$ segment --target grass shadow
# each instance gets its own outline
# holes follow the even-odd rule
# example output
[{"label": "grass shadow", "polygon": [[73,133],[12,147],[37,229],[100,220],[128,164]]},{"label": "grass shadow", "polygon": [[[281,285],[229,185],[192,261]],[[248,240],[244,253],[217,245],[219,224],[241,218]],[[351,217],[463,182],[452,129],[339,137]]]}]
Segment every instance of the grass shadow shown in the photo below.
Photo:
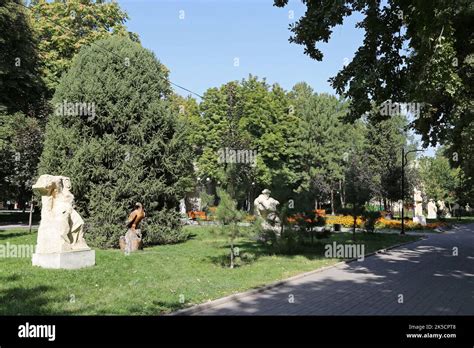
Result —
[{"label": "grass shadow", "polygon": [[46,296],[47,292],[54,289],[52,287],[40,285],[30,288],[16,287],[0,290],[0,315],[45,315],[52,314],[46,309],[50,303],[55,301]]},{"label": "grass shadow", "polygon": [[29,233],[28,229],[23,232],[13,231],[2,229],[0,229],[0,240],[8,239],[12,238],[25,236],[27,235],[34,234],[35,231],[32,231],[32,233]]}]

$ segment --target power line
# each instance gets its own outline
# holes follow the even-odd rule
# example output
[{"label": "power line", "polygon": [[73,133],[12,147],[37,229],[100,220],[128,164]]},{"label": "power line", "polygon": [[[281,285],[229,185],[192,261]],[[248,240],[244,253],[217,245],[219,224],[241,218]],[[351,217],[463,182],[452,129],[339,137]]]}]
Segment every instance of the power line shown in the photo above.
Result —
[{"label": "power line", "polygon": [[[175,83],[168,79],[168,78],[160,76],[162,79],[166,80],[169,84],[188,92],[202,99],[203,99],[203,96],[189,89]],[[78,33],[46,17],[43,17],[43,18],[61,28],[67,32],[76,34]],[[89,43],[95,46],[105,52],[110,53],[118,57],[122,60],[125,60],[126,57],[122,57],[122,56],[114,52],[108,50],[102,47],[94,42]],[[25,5],[22,3],[15,3],[31,11],[30,7]]]}]

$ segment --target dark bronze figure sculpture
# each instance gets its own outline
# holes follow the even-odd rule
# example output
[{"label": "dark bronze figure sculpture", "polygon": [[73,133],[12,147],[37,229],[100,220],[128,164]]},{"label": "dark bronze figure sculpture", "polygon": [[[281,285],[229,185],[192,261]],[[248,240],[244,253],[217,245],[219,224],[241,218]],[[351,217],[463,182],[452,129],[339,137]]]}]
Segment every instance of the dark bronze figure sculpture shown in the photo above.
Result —
[{"label": "dark bronze figure sculpture", "polygon": [[141,203],[136,203],[135,208],[129,216],[127,222],[127,226],[128,230],[125,236],[120,237],[119,243],[121,250],[127,253],[143,249],[143,245],[141,231],[139,227],[140,222],[144,219],[145,215],[144,209]]}]

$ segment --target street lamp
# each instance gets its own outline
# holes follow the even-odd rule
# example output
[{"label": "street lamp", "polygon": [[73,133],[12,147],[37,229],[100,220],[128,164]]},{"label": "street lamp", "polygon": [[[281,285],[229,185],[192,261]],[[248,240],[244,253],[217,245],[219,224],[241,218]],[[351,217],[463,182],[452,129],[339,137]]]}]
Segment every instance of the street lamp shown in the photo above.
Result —
[{"label": "street lamp", "polygon": [[425,151],[421,149],[419,149],[411,150],[405,153],[405,149],[406,148],[402,147],[402,177],[401,188],[402,198],[401,219],[402,219],[401,226],[401,235],[405,235],[404,214],[404,197],[405,199],[404,190],[405,169],[405,167],[407,163],[407,156],[409,153],[416,152]]}]

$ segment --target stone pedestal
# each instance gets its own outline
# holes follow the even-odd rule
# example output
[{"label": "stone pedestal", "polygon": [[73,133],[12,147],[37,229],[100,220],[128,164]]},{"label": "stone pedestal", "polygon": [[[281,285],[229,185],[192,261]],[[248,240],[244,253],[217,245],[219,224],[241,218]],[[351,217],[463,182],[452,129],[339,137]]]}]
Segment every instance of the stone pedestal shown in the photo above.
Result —
[{"label": "stone pedestal", "polygon": [[415,223],[422,224],[420,225],[426,226],[426,218],[423,216],[416,216],[414,217],[413,218],[413,222]]},{"label": "stone pedestal", "polygon": [[127,252],[127,253],[136,251],[141,250],[143,250],[143,243],[141,235],[141,231],[140,229],[133,231],[132,229],[128,229],[128,230],[125,236],[121,236],[119,240],[119,244],[121,251]]},{"label": "stone pedestal", "polygon": [[54,269],[78,269],[95,265],[95,250],[84,250],[82,251],[73,251],[57,253],[36,253],[32,255],[32,262],[33,266],[37,266],[45,268]]}]

